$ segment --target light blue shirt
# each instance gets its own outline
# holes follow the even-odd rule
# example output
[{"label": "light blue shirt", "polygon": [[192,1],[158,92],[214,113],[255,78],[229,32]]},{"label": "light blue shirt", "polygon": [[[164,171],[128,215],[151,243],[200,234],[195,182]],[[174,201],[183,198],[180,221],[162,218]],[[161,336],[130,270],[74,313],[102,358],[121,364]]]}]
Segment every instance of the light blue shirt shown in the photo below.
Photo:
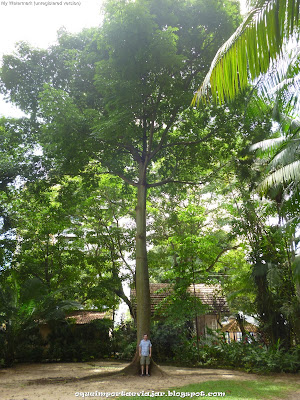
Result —
[{"label": "light blue shirt", "polygon": [[152,345],[149,339],[147,340],[142,339],[139,345],[139,346],[141,349],[141,355],[144,356],[149,356],[150,351],[150,347],[152,347]]}]

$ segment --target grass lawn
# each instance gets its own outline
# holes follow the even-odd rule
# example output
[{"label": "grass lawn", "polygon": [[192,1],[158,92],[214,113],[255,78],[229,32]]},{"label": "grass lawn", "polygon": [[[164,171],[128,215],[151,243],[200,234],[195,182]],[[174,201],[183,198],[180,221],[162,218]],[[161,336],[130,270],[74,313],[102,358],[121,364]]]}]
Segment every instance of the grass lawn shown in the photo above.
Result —
[{"label": "grass lawn", "polygon": [[[217,381],[207,381],[196,384],[192,384],[182,387],[174,389],[157,391],[153,392],[146,390],[144,392],[145,396],[140,395],[121,397],[124,399],[130,399],[134,400],[141,399],[149,400],[149,397],[155,397],[157,400],[162,399],[168,399],[197,398],[222,398],[228,400],[258,400],[277,399],[284,400],[289,395],[300,389],[300,383],[294,383],[277,382],[275,383],[270,380],[249,380],[245,381],[231,380],[219,380]],[[164,391],[165,395],[161,395]]]}]

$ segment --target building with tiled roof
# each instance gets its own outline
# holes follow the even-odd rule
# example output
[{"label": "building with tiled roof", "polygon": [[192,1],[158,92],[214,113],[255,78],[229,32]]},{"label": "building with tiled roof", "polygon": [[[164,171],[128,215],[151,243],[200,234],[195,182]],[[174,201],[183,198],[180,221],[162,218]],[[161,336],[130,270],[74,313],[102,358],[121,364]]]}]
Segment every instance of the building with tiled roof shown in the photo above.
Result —
[{"label": "building with tiled roof", "polygon": [[[195,322],[198,326],[198,334],[204,334],[207,327],[213,330],[221,328],[221,324],[220,320],[222,316],[229,314],[229,308],[225,296],[222,294],[221,285],[214,285],[196,284],[194,285],[190,285],[187,291],[193,296],[195,295],[200,300],[203,305],[207,306],[207,310],[205,314],[197,316]],[[174,285],[166,283],[150,283],[151,315],[155,317],[155,312],[159,306],[163,308],[167,307],[168,302],[168,296],[172,294]],[[136,309],[136,292],[133,288],[131,291],[131,300],[134,311]]]},{"label": "building with tiled roof", "polygon": [[75,311],[67,312],[66,319],[73,320],[74,320],[75,324],[81,325],[82,324],[87,324],[93,321],[97,320],[108,319],[112,319],[112,315],[106,312],[101,312],[90,310],[77,310]]},{"label": "building with tiled roof", "polygon": [[[75,310],[77,311],[72,311],[67,313],[65,318],[71,322],[73,321],[75,326],[80,325],[88,324],[90,323],[97,320],[110,319],[112,320],[112,313],[95,311],[91,310]],[[39,330],[42,337],[46,340],[49,335],[52,331],[51,326],[46,322],[41,321],[39,324]]]},{"label": "building with tiled roof", "polygon": [[[236,341],[240,341],[242,338],[242,332],[240,327],[235,317],[229,317],[229,322],[224,325],[223,324],[222,330],[225,334],[227,342]],[[245,332],[251,336],[256,337],[258,332],[258,327],[246,321],[243,323]]]},{"label": "building with tiled roof", "polygon": [[200,299],[203,305],[208,305],[208,314],[229,314],[229,309],[226,298],[222,293],[222,289],[220,285],[195,284],[196,285],[191,285],[188,289],[189,293],[193,296],[195,292],[196,297]]}]

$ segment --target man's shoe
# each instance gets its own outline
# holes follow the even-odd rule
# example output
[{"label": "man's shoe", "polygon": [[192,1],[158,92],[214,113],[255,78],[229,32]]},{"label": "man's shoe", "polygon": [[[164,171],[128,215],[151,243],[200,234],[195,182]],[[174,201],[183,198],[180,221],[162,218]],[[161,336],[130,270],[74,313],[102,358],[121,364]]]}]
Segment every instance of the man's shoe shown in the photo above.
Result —
[{"label": "man's shoe", "polygon": [[140,374],[141,377],[146,376],[144,374]]},{"label": "man's shoe", "polygon": [[149,372],[148,374],[146,374],[147,377],[151,377],[150,376]]}]

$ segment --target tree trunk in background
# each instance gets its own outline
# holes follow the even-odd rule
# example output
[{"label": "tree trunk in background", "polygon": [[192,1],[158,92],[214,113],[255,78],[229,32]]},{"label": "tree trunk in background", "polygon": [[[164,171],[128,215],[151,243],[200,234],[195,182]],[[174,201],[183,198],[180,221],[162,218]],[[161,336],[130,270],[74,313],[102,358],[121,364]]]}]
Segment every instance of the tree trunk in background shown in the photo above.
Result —
[{"label": "tree trunk in background", "polygon": [[245,321],[243,316],[238,313],[237,315],[236,313],[236,320],[239,327],[241,331],[243,339],[246,335],[246,331],[245,330],[244,323]]},{"label": "tree trunk in background", "polygon": [[[293,323],[293,333],[295,342],[299,345],[300,343],[300,282],[296,278],[295,280],[295,291],[297,302],[296,306],[295,304]],[[289,262],[290,266],[291,276],[293,276],[292,268],[292,264],[295,262],[296,252],[296,245],[295,234],[294,234],[291,239],[290,244],[290,257]],[[288,253],[288,247],[287,249],[287,255]]]}]

